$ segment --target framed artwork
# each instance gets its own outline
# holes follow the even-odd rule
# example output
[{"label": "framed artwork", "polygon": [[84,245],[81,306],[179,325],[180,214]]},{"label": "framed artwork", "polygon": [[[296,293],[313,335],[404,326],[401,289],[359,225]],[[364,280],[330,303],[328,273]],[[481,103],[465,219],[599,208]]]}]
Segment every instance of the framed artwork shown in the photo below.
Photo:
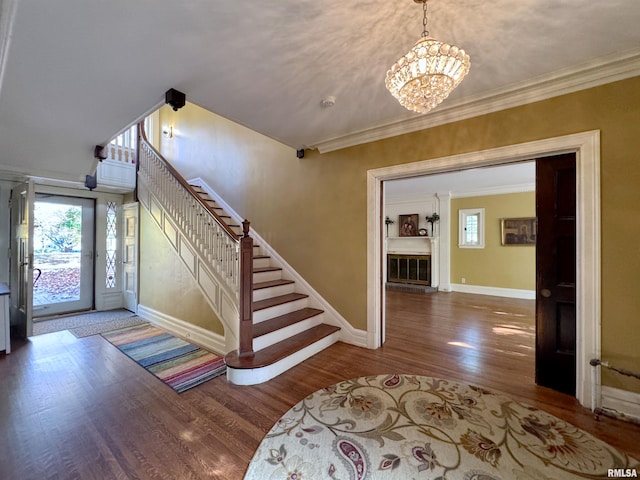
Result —
[{"label": "framed artwork", "polygon": [[408,214],[406,215],[399,215],[399,236],[402,237],[417,236],[418,232],[419,214]]},{"label": "framed artwork", "polygon": [[507,218],[501,219],[501,241],[502,245],[536,245],[537,221],[536,217],[527,217],[525,218]]}]

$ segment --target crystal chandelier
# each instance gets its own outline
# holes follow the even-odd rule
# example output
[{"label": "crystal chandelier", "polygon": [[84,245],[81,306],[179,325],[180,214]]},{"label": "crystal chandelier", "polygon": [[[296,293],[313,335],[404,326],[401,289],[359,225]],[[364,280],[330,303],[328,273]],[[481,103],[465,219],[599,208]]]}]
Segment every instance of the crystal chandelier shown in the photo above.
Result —
[{"label": "crystal chandelier", "polygon": [[414,2],[423,4],[423,29],[422,36],[409,52],[398,60],[387,72],[385,83],[387,88],[396,99],[407,109],[420,113],[426,113],[441,103],[462,80],[469,70],[470,66],[470,59],[464,50],[439,41],[429,36],[427,28],[427,0],[414,0]]}]

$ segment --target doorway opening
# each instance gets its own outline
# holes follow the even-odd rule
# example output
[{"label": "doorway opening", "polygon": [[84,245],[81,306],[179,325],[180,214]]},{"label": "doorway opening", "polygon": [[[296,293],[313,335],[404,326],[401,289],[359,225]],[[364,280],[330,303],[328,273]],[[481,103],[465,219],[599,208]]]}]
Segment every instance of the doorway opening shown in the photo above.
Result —
[{"label": "doorway opening", "polygon": [[[473,373],[475,379],[495,375],[497,365],[509,365],[508,372],[516,377],[519,382],[533,386],[535,382],[536,311],[535,307],[536,271],[535,237],[528,237],[526,242],[503,243],[503,233],[510,241],[513,228],[500,228],[502,218],[536,218],[536,169],[534,160],[505,165],[493,166],[386,181],[383,185],[385,218],[389,217],[385,238],[387,271],[385,287],[386,323],[387,342],[404,338],[402,328],[413,332],[411,338],[427,336],[422,347],[438,351],[451,360],[451,370],[464,367],[457,375]],[[409,275],[410,289],[394,280],[392,259],[397,256],[410,259],[419,256],[433,257],[430,289],[423,288]],[[412,212],[419,212],[418,234],[414,236],[399,236],[403,217]],[[450,251],[448,255],[438,255],[442,249]]]},{"label": "doorway opening", "polygon": [[576,255],[577,259],[576,284],[576,316],[578,320],[576,327],[576,398],[585,407],[594,408],[600,396],[599,380],[591,377],[590,359],[600,354],[600,237],[599,233],[600,211],[599,167],[600,161],[599,130],[447,157],[377,169],[368,171],[368,238],[367,245],[368,267],[368,346],[375,349],[382,344],[385,334],[385,315],[384,282],[385,276],[383,208],[383,181],[411,176],[447,172],[485,166],[498,165],[563,153],[576,152]]},{"label": "doorway opening", "polygon": [[33,242],[34,249],[33,266],[33,313],[34,321],[39,321],[45,317],[92,309],[94,305],[94,262],[95,240],[95,201],[91,199],[45,194],[36,194],[34,204]]}]

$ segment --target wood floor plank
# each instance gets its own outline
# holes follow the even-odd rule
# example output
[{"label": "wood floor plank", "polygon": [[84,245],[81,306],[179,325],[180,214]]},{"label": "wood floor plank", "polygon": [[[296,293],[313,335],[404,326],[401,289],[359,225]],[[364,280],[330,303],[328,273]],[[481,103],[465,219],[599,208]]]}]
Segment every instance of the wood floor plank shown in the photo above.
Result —
[{"label": "wood floor plank", "polygon": [[259,386],[236,386],[228,383],[224,375],[179,395],[98,336],[79,339],[67,332],[42,335],[25,342],[15,342],[11,355],[0,355],[0,479],[38,480],[43,479],[142,479],[240,479],[263,436],[286,410],[312,392],[345,379],[366,375],[401,373],[436,376],[478,385],[501,392],[553,414],[640,458],[640,426],[607,418],[598,421],[572,397],[533,384],[534,302],[455,293],[426,294],[388,291],[387,343],[376,351],[338,343],[269,382]]}]

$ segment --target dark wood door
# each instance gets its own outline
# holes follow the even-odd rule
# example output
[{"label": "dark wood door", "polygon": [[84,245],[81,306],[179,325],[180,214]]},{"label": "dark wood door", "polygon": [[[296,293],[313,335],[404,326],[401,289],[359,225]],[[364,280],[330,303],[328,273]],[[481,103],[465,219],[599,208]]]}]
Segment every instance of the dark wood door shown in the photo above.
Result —
[{"label": "dark wood door", "polygon": [[536,204],[538,227],[536,247],[537,267],[536,320],[536,383],[573,395],[576,391],[576,190],[576,157],[574,153],[560,155],[536,159]]}]

